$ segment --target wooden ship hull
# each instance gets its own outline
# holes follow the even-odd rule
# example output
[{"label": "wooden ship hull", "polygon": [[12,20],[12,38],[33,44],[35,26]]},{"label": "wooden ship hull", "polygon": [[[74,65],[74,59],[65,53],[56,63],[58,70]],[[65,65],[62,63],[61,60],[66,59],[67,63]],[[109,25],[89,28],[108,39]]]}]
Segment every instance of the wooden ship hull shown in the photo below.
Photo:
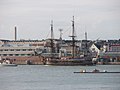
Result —
[{"label": "wooden ship hull", "polygon": [[68,59],[64,60],[60,59],[49,59],[51,60],[46,60],[46,63],[44,64],[49,65],[59,65],[63,66],[61,65],[66,66],[70,66],[83,65],[81,66],[90,65],[94,65],[92,61],[92,60],[78,59]]}]

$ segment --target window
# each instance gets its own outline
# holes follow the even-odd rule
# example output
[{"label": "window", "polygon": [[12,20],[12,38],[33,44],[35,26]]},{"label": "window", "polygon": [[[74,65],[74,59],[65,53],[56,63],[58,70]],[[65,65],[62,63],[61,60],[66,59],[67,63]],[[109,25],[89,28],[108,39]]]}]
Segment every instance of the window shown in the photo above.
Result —
[{"label": "window", "polygon": [[14,51],[14,49],[10,49],[10,51]]},{"label": "window", "polygon": [[8,49],[3,50],[6,51],[8,51]]},{"label": "window", "polygon": [[28,51],[32,51],[32,49],[28,49]]},{"label": "window", "polygon": [[0,51],[3,51],[1,48]]},{"label": "window", "polygon": [[25,56],[25,54],[21,54],[21,56]]},{"label": "window", "polygon": [[27,56],[31,56],[31,54],[27,54]]},{"label": "window", "polygon": [[3,56],[7,56],[7,54],[3,54]]},{"label": "window", "polygon": [[13,54],[9,54],[9,56],[13,56]]},{"label": "window", "polygon": [[26,51],[26,49],[23,49],[23,51]]},{"label": "window", "polygon": [[95,51],[95,48],[92,48],[92,51]]},{"label": "window", "polygon": [[19,54],[15,54],[15,56],[19,56]]},{"label": "window", "polygon": [[20,49],[16,49],[16,51],[20,51]]}]

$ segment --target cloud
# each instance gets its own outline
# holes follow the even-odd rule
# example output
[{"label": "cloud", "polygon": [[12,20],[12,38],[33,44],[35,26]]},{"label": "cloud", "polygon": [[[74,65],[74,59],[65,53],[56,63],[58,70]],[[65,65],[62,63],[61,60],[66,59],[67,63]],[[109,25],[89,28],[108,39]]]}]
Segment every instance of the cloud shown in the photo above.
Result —
[{"label": "cloud", "polygon": [[[88,31],[89,37],[91,39],[96,39],[94,38],[98,37],[98,33],[101,33],[100,37],[106,37],[104,38],[109,39],[103,31],[105,31],[110,34],[112,34],[113,31],[112,30],[114,29],[116,33],[113,35],[117,38],[118,38],[120,26],[120,17],[119,19],[120,13],[120,4],[119,6],[120,0],[1,0],[0,3],[0,12],[1,10],[0,19],[0,24],[2,27],[0,30],[0,38],[12,38],[14,37],[9,35],[12,34],[14,29],[13,28],[16,24],[19,28],[19,39],[22,38],[29,39],[27,38],[33,39],[37,39],[46,38],[46,33],[50,31],[50,21],[53,20],[54,20],[54,34],[56,38],[59,38],[59,33],[58,29],[61,28],[65,31],[62,32],[68,31],[66,30],[69,29],[68,32],[71,30],[71,24],[72,16],[75,15],[75,27],[78,37],[78,39],[83,39],[84,33],[86,31]],[[66,33],[62,36],[69,39],[67,33]],[[29,35],[25,34],[29,31],[30,34]],[[86,25],[86,30],[84,28]],[[111,27],[112,29],[109,28]],[[12,33],[11,31],[12,29]]]}]

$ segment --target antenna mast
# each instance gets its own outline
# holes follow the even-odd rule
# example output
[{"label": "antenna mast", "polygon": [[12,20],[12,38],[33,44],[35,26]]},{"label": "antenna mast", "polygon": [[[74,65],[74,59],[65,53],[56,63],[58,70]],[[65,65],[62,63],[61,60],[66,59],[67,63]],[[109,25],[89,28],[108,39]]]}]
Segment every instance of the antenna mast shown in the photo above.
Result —
[{"label": "antenna mast", "polygon": [[60,40],[62,40],[62,33],[63,29],[59,29],[60,33]]}]

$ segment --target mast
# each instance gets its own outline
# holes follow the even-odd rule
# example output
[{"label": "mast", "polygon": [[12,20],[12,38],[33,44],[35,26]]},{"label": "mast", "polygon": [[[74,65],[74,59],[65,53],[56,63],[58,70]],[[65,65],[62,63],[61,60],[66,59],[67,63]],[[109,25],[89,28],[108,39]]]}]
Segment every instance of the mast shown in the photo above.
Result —
[{"label": "mast", "polygon": [[85,45],[86,43],[86,49],[87,47],[87,32],[85,32],[85,43],[86,41]]},{"label": "mast", "polygon": [[63,29],[59,29],[60,33],[60,39],[59,37],[60,41],[60,48],[62,44],[62,33]]},{"label": "mast", "polygon": [[72,58],[74,58],[75,54],[75,36],[76,38],[75,33],[74,21],[74,17],[73,15],[72,26],[72,36],[70,36],[72,39]]},{"label": "mast", "polygon": [[88,55],[88,50],[87,39],[87,32],[85,32],[85,49],[86,47],[85,51],[85,55]]}]

